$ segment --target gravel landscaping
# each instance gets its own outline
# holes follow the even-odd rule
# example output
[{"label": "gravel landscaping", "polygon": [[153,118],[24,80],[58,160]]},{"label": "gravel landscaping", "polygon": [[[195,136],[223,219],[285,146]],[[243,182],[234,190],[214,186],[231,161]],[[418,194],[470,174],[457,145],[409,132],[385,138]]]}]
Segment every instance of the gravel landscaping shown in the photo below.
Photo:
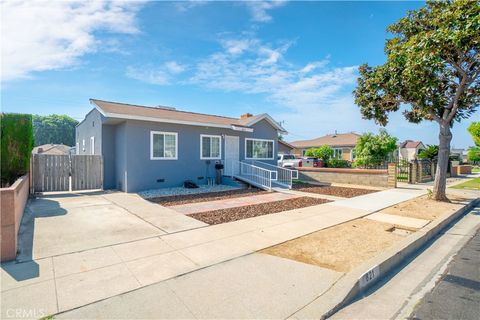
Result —
[{"label": "gravel landscaping", "polygon": [[217,192],[204,193],[183,195],[169,196],[150,198],[147,200],[166,206],[173,206],[185,204],[226,199],[232,198],[245,197],[256,195],[264,194],[269,192],[253,187],[249,189],[240,189]]},{"label": "gravel landscaping", "polygon": [[377,190],[365,189],[344,187],[334,186],[324,186],[311,184],[307,183],[300,182],[293,184],[293,189],[299,191],[320,194],[335,196],[339,197],[350,198],[371,193],[377,192]]},{"label": "gravel landscaping", "polygon": [[254,205],[251,205],[233,208],[216,210],[188,215],[191,217],[211,225],[224,223],[269,214],[317,205],[329,202],[329,200],[306,197],[300,197],[292,199],[277,201]]},{"label": "gravel landscaping", "polygon": [[200,194],[207,193],[228,191],[235,190],[240,190],[242,188],[228,185],[215,185],[211,186],[207,185],[199,185],[199,188],[192,188],[192,189],[180,187],[153,189],[139,192],[138,194],[142,197],[150,200],[151,198],[183,195]]}]

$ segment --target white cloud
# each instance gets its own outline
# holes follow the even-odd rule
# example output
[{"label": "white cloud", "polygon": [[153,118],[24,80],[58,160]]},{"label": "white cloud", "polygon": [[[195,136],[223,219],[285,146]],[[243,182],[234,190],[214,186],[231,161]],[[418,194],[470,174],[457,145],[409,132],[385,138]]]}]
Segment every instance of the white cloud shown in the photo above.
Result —
[{"label": "white cloud", "polygon": [[192,0],[188,1],[179,1],[175,2],[175,6],[179,11],[184,12],[194,8],[197,7],[205,5],[209,2],[208,1],[200,0]]},{"label": "white cloud", "polygon": [[251,15],[251,20],[257,22],[268,22],[272,21],[271,15],[267,12],[272,9],[280,7],[286,4],[286,1],[247,1],[244,2],[248,9]]},{"label": "white cloud", "polygon": [[[28,77],[32,72],[59,69],[70,66],[76,63],[78,58],[87,53],[93,52],[101,48],[103,42],[93,34],[97,31],[105,31],[109,33],[132,34],[138,32],[135,22],[135,16],[142,3],[138,2],[82,1],[5,1],[1,3],[2,19],[1,24],[2,46],[1,50],[2,62],[1,78],[5,81]],[[112,42],[106,42],[111,49]]]},{"label": "white cloud", "polygon": [[164,63],[160,67],[144,66],[128,66],[126,70],[126,76],[141,81],[152,84],[161,85],[168,85],[172,83],[174,76],[180,74],[186,70],[186,66],[178,63],[174,61],[169,61]]},{"label": "white cloud", "polygon": [[168,72],[169,72],[172,74],[178,74],[184,72],[186,68],[185,66],[177,63],[178,62],[173,61],[169,61],[164,64],[164,65]]},{"label": "white cloud", "polygon": [[214,53],[198,62],[193,75],[190,79],[190,83],[209,88],[255,94],[266,94],[269,100],[283,106],[293,109],[315,106],[337,96],[347,86],[355,83],[357,66],[334,68],[328,68],[328,59],[309,63],[305,66],[297,67],[286,60],[284,56],[292,43],[287,43],[277,47],[265,44],[258,39],[243,38],[226,40],[221,41],[224,50]]}]

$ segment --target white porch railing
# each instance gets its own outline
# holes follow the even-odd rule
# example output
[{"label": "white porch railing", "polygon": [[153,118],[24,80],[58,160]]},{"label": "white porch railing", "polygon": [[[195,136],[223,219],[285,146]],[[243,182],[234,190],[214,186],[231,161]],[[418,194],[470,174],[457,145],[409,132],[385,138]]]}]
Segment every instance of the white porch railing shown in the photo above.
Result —
[{"label": "white porch railing", "polygon": [[277,172],[272,170],[267,169],[248,163],[240,161],[233,161],[231,164],[232,172],[232,176],[263,189],[270,190],[272,189],[272,181],[277,180]]},{"label": "white porch railing", "polygon": [[278,166],[263,162],[259,161],[253,161],[252,164],[266,169],[274,171],[276,174],[276,179],[274,179],[276,183],[286,187],[291,188],[292,186],[292,180],[294,179],[298,179],[298,170],[291,169]]}]

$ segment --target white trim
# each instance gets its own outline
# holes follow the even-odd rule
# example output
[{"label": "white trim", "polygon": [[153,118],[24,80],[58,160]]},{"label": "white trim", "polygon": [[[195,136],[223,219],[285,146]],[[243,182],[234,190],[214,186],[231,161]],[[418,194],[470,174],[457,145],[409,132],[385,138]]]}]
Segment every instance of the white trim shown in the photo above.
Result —
[{"label": "white trim", "polygon": [[289,133],[279,124],[269,115],[265,113],[264,113],[246,124],[246,126],[251,126],[257,123],[262,120],[266,119],[272,126],[282,133]]},{"label": "white trim", "polygon": [[[200,159],[203,160],[218,160],[222,159],[222,136],[220,135],[211,135],[201,134],[200,137]],[[203,137],[218,138],[219,138],[219,157],[203,157]],[[212,140],[210,140],[210,154],[212,150]]]},{"label": "white trim", "polygon": [[90,152],[93,156],[95,153],[95,138],[96,137],[92,136],[90,138]]},{"label": "white trim", "polygon": [[252,128],[240,126],[235,125],[231,125],[231,129],[235,131],[248,132],[254,132],[254,129]]},{"label": "white trim", "polygon": [[[150,160],[178,160],[178,133],[176,132],[172,132],[154,131],[150,131]],[[154,134],[173,135],[175,136],[175,157],[154,157],[153,154],[153,136]],[[164,141],[164,150],[165,148],[165,139]]]},{"label": "white trim", "polygon": [[[247,160],[275,160],[275,141],[273,140],[267,139],[249,138],[245,138],[244,143],[244,158]],[[263,141],[272,142],[272,157],[270,158],[251,158],[247,157],[247,142],[248,140],[255,141]]]},{"label": "white trim", "polygon": [[82,151],[85,152],[85,139],[82,139]]},{"label": "white trim", "polygon": [[80,153],[80,145],[78,141],[76,143],[76,155],[79,155]]}]

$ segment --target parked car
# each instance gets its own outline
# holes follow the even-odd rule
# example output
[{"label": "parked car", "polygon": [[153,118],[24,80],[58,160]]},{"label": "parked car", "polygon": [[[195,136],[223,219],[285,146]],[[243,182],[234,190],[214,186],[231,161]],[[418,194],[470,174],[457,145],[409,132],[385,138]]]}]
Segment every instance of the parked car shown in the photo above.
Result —
[{"label": "parked car", "polygon": [[318,167],[320,166],[320,162],[318,158],[314,157],[303,157],[302,160],[303,167]]},{"label": "parked car", "polygon": [[297,158],[293,155],[283,154],[279,154],[277,160],[278,166],[288,168],[302,167],[302,159],[295,159]]}]

